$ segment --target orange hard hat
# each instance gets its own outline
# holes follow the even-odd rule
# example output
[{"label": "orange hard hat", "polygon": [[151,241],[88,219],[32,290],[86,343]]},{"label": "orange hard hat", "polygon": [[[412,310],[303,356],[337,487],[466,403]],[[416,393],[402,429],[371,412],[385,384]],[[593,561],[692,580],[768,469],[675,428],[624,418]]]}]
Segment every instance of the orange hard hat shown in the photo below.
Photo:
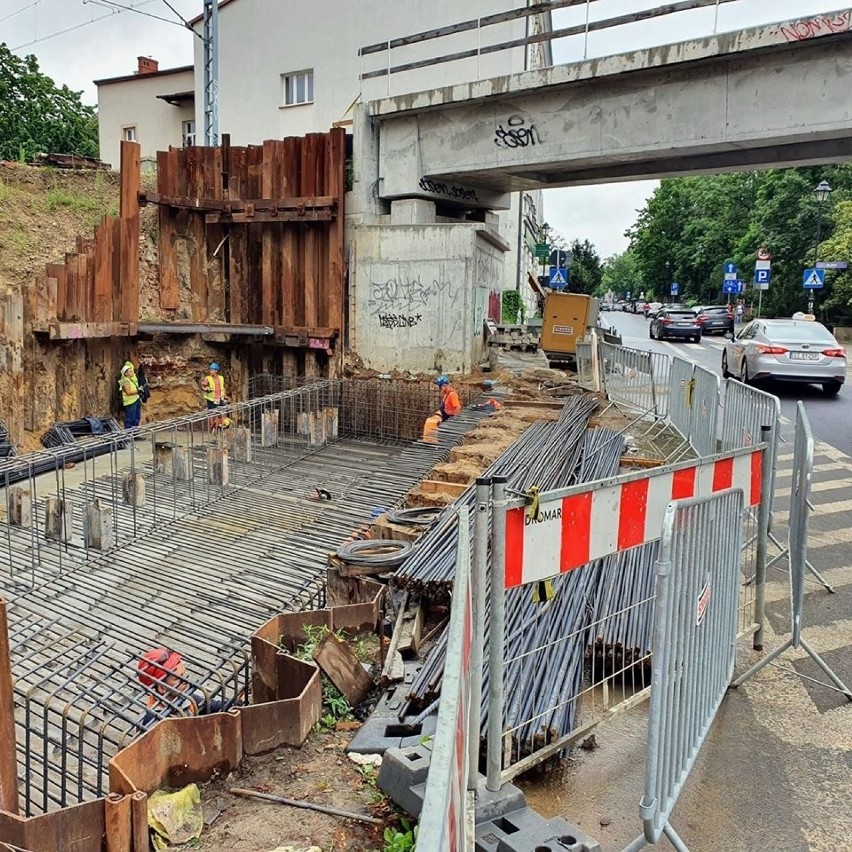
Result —
[{"label": "orange hard hat", "polygon": [[152,686],[158,681],[172,674],[182,675],[184,671],[182,656],[177,652],[164,648],[157,648],[146,651],[137,664],[137,677],[144,686]]}]

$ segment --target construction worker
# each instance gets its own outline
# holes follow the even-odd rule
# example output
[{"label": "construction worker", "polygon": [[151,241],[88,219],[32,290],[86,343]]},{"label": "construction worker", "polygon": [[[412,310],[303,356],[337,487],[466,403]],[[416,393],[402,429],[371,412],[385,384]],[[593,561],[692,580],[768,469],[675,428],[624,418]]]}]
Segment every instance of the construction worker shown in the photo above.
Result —
[{"label": "construction worker", "polygon": [[124,421],[125,429],[130,429],[139,426],[141,415],[141,403],[139,387],[139,383],[132,363],[128,360],[122,367],[119,380],[119,387],[121,394],[124,411]]},{"label": "construction worker", "polygon": [[144,731],[159,719],[174,715],[186,716],[217,712],[223,709],[223,702],[217,699],[209,701],[202,690],[193,688],[186,676],[186,668],[181,654],[167,648],[154,648],[144,653],[137,665],[137,678],[145,689],[147,710],[139,725]]},{"label": "construction worker", "polygon": [[201,386],[208,409],[214,409],[223,405],[226,403],[226,396],[224,379],[219,373],[220,368],[218,363],[214,362],[209,365],[209,374],[201,380]]},{"label": "construction worker", "polygon": [[462,406],[458,394],[452,386],[446,375],[441,375],[436,379],[436,383],[440,389],[442,394],[442,399],[439,412],[442,422],[459,414],[462,410]]}]

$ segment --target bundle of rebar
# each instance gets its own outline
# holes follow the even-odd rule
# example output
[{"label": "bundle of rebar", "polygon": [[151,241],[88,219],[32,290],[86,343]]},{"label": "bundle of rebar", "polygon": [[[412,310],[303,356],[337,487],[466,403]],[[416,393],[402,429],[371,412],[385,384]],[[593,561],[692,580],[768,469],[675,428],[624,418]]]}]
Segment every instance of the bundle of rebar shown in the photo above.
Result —
[{"label": "bundle of rebar", "polygon": [[[551,599],[534,596],[530,585],[512,589],[506,593],[505,682],[506,703],[503,730],[510,735],[515,759],[575,730],[581,693],[603,682],[627,691],[647,686],[653,609],[653,567],[657,549],[656,542],[603,559],[551,580]],[[587,429],[572,449],[563,448],[569,462],[558,469],[549,465],[556,450],[547,446],[543,459],[526,452],[531,447],[537,449],[550,431],[544,424],[527,432],[529,446],[512,447],[493,467],[504,472],[510,462],[519,466],[510,478],[510,487],[544,482],[543,490],[609,478],[617,473],[624,447],[623,435],[608,429]],[[416,580],[427,595],[431,589],[443,592],[455,569],[454,512],[450,508],[417,549],[395,578],[411,589]],[[431,706],[440,693],[448,635],[446,629],[434,645],[410,688],[403,714]],[[483,735],[487,725],[488,658],[486,654],[481,712]],[[572,418],[570,399],[560,420],[564,424]],[[472,504],[475,495],[470,490],[460,499]],[[486,643],[489,631],[490,613],[485,614]]]}]

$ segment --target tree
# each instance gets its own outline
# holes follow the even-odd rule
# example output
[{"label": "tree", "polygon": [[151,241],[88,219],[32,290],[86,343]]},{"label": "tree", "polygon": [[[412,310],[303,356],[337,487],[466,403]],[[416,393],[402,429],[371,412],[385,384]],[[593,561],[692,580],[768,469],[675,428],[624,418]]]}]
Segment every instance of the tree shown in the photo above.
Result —
[{"label": "tree", "polygon": [[636,256],[632,251],[628,250],[622,253],[614,255],[604,260],[602,267],[602,283],[596,295],[604,295],[611,290],[621,298],[628,292],[635,293],[646,291],[646,296],[649,300],[653,295],[653,291],[646,287],[640,271]]},{"label": "tree", "polygon": [[600,257],[595,247],[588,239],[581,242],[575,239],[571,244],[570,249],[573,255],[573,259],[570,269],[570,284],[569,288],[571,292],[582,293],[590,295],[599,291],[602,283],[603,271]]},{"label": "tree", "polygon": [[57,87],[53,80],[41,72],[34,56],[18,57],[4,44],[0,44],[0,159],[27,159],[39,152],[98,156],[98,135],[96,109],[82,103],[81,92],[72,91],[66,86]]},{"label": "tree", "polygon": [[[833,209],[833,222],[834,230],[831,237],[820,244],[819,254],[821,258],[828,260],[845,260],[852,266],[852,201],[841,201]],[[825,308],[838,319],[842,319],[852,317],[852,271],[847,270],[839,273],[827,272],[827,285],[830,289],[830,295],[825,302]]]}]

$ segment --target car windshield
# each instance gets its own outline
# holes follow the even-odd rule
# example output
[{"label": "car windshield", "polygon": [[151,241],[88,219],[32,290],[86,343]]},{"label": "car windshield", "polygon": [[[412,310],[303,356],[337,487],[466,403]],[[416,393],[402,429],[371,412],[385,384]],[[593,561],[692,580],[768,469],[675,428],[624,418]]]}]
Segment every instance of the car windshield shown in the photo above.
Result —
[{"label": "car windshield", "polygon": [[729,313],[728,309],[724,307],[710,307],[702,310],[701,313],[708,314],[725,314]]},{"label": "car windshield", "polygon": [[676,319],[683,319],[694,320],[695,316],[693,313],[685,311],[673,311],[669,310],[665,312],[667,316]]},{"label": "car windshield", "polygon": [[811,322],[791,322],[789,323],[767,325],[765,333],[766,338],[795,342],[815,342],[834,343],[834,339],[825,327],[819,324]]}]

